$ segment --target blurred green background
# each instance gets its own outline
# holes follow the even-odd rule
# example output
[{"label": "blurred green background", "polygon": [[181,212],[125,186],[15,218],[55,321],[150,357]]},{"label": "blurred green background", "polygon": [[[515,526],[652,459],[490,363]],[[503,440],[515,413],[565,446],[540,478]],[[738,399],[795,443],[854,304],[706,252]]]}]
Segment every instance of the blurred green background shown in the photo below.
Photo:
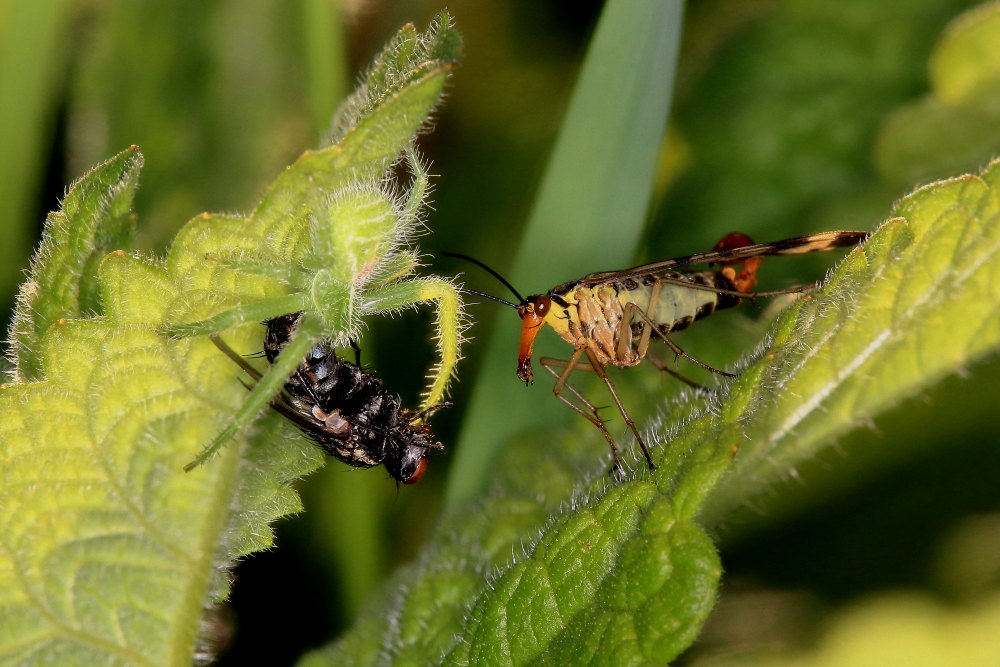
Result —
[{"label": "blurred green background", "polygon": [[[425,23],[442,5],[427,1],[299,0],[130,0],[0,0],[0,307],[8,312],[44,219],[74,177],[130,144],[138,144],[147,159],[137,200],[141,250],[162,251],[183,222],[203,211],[249,211],[267,183],[304,149],[319,144],[331,113],[369,59],[403,22]],[[886,216],[893,201],[923,182],[978,168],[1000,149],[1000,82],[957,97],[937,65],[948,22],[976,3],[954,0],[912,0],[906,4],[857,0],[704,0],[688,3],[671,115],[638,262],[708,250],[725,232],[740,230],[763,242],[826,229],[870,229]],[[911,595],[874,606],[884,619],[909,612],[914,598],[942,613],[989,601],[1000,583],[1000,440],[993,425],[1000,365],[992,358],[912,399],[840,443],[724,526],[718,535],[726,572],[721,606],[687,660],[694,662],[811,651],[857,605],[901,589]],[[436,175],[428,235],[421,240],[431,272],[465,275],[468,286],[504,296],[502,289],[475,268],[434,255],[442,250],[466,253],[508,272],[601,5],[600,1],[453,0],[448,5],[465,40],[465,60],[452,79],[445,105],[420,143]],[[510,342],[510,374],[478,378],[483,345],[470,344],[453,397],[456,406],[435,416],[434,431],[449,447],[420,485],[397,492],[381,471],[355,471],[334,463],[301,484],[307,512],[278,524],[278,548],[239,564],[231,602],[218,613],[235,631],[225,662],[283,664],[339,633],[393,565],[412,556],[441,509],[454,450],[477,445],[458,438],[472,388],[513,382],[517,319],[502,306],[471,305],[473,339],[485,339],[494,328]],[[363,345],[368,362],[413,405],[431,359],[427,311],[371,323]],[[702,322],[679,341],[689,353],[723,368],[751,348],[763,331],[762,309],[746,308]],[[633,416],[652,415],[675,387],[648,367],[614,376]],[[763,286],[777,288],[820,277],[830,257],[805,257],[766,263]],[[544,379],[532,388],[545,428],[594,436],[553,399]],[[534,293],[592,271],[623,267],[580,265],[575,275],[545,276],[518,289]],[[620,242],[613,218],[599,238],[579,239],[567,218],[558,237],[611,247]],[[541,354],[566,355],[561,342],[543,333]],[[1000,45],[983,55],[1000,72]]]}]

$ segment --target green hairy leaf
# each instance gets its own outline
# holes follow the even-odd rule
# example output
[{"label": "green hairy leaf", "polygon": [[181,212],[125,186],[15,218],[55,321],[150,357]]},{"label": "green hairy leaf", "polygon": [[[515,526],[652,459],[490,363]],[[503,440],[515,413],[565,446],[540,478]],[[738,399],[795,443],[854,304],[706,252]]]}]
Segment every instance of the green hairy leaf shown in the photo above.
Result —
[{"label": "green hairy leaf", "polygon": [[716,599],[720,565],[711,541],[699,526],[716,524],[763,487],[789,474],[795,464],[835,438],[938,379],[965,366],[1000,346],[999,265],[1000,161],[978,176],[965,176],[927,186],[904,198],[864,246],[851,251],[820,290],[793,299],[735,381],[722,388],[708,406],[694,396],[670,408],[676,423],[660,427],[660,444],[652,451],[658,470],[648,474],[640,459],[632,459],[633,478],[618,484],[602,473],[586,482],[575,482],[593,451],[574,443],[540,448],[532,441],[515,446],[495,472],[496,491],[475,506],[448,515],[416,564],[396,575],[399,593],[370,608],[353,632],[326,651],[311,655],[304,664],[365,664],[375,656],[391,656],[393,664],[422,664],[431,656],[442,655],[446,664],[583,664],[612,656],[615,663],[664,664],[691,644]]},{"label": "green hairy leaf", "polygon": [[[51,215],[12,329],[14,381],[0,388],[0,539],[0,655],[5,663],[189,665],[195,653],[204,606],[228,593],[227,570],[234,559],[272,545],[271,521],[302,507],[289,483],[320,465],[323,454],[265,407],[278,386],[251,409],[236,366],[200,333],[220,331],[229,345],[245,354],[261,350],[263,317],[306,309],[302,329],[344,340],[358,331],[360,315],[394,310],[432,299],[443,303],[438,318],[442,370],[428,391],[440,397],[457,354],[458,301],[449,282],[433,278],[407,279],[416,263],[408,244],[423,201],[426,180],[410,143],[437,102],[460,43],[444,14],[422,35],[407,27],[376,63],[334,145],[306,153],[278,177],[250,217],[202,214],[179,231],[165,259],[126,253],[134,221],[130,208],[143,156],[133,147],[94,169],[69,190],[61,211]],[[181,470],[225,426],[238,436],[207,465],[187,474]],[[387,180],[387,169],[405,153],[413,181],[405,191]],[[251,419],[264,412],[249,440],[230,421],[243,411]],[[298,334],[289,345],[309,349],[311,338]],[[304,354],[290,354],[293,368]]]},{"label": "green hairy leaf", "polygon": [[41,380],[40,338],[47,328],[61,318],[74,318],[101,312],[97,283],[97,265],[109,250],[130,247],[135,225],[132,205],[143,160],[137,148],[132,147],[99,166],[71,187],[60,211],[51,213],[45,223],[46,234],[33,260],[27,281],[20,287],[15,315],[11,330],[10,360],[14,365],[14,380]]}]

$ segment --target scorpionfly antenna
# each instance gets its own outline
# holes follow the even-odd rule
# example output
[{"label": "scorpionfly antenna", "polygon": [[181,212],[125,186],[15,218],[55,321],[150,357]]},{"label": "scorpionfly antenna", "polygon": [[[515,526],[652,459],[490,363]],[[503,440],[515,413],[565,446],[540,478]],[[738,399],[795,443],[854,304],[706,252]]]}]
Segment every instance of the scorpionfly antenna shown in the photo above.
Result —
[{"label": "scorpionfly antenna", "polygon": [[506,300],[489,294],[465,288],[460,289],[463,292],[468,293],[483,297],[516,308],[528,303],[515,288],[501,275],[496,271],[481,261],[463,254],[447,252],[442,252],[443,256],[458,258],[472,263],[482,268],[498,280],[513,293],[518,300],[518,304]]}]

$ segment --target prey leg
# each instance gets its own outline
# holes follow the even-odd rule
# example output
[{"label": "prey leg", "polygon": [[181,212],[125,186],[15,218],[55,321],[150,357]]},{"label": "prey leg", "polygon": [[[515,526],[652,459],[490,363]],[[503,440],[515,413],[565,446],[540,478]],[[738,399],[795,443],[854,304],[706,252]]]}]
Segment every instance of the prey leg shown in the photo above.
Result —
[{"label": "prey leg", "polygon": [[254,367],[247,363],[245,359],[231,348],[216,334],[211,334],[210,339],[216,347],[232,360],[252,378],[256,381],[260,379],[261,375]]},{"label": "prey leg", "polygon": [[[284,397],[280,394],[270,401],[271,407],[299,427],[313,432],[318,426],[318,422],[303,415],[302,411],[287,403]],[[218,335],[212,334],[210,338],[217,348],[232,360],[252,378],[256,381],[260,380],[261,375],[257,370],[246,362],[244,358],[233,350]],[[249,391],[253,390],[254,386],[240,379],[240,383]]]}]

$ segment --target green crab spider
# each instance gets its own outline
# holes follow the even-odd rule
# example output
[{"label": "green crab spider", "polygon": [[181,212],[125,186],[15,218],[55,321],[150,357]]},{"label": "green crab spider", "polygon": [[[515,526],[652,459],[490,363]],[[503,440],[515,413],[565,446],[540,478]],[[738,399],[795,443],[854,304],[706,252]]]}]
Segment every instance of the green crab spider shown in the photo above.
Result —
[{"label": "green crab spider", "polygon": [[366,317],[387,314],[426,303],[435,303],[434,336],[438,360],[431,367],[419,410],[426,410],[442,403],[459,358],[464,326],[463,307],[458,288],[450,280],[435,276],[419,277],[413,275],[419,265],[416,253],[406,245],[420,223],[419,213],[427,191],[427,174],[412,145],[403,153],[413,181],[403,202],[392,192],[388,182],[352,184],[329,197],[327,211],[307,218],[309,245],[296,264],[262,261],[229,260],[206,257],[236,271],[274,279],[288,287],[290,293],[242,304],[200,321],[169,326],[161,332],[174,338],[214,335],[231,328],[298,311],[302,312],[296,333],[283,352],[253,386],[244,403],[228,423],[194,460],[183,467],[187,472],[206,462],[232,437],[252,422],[282,389],[285,382],[320,338],[328,337],[340,346],[356,339]]}]

